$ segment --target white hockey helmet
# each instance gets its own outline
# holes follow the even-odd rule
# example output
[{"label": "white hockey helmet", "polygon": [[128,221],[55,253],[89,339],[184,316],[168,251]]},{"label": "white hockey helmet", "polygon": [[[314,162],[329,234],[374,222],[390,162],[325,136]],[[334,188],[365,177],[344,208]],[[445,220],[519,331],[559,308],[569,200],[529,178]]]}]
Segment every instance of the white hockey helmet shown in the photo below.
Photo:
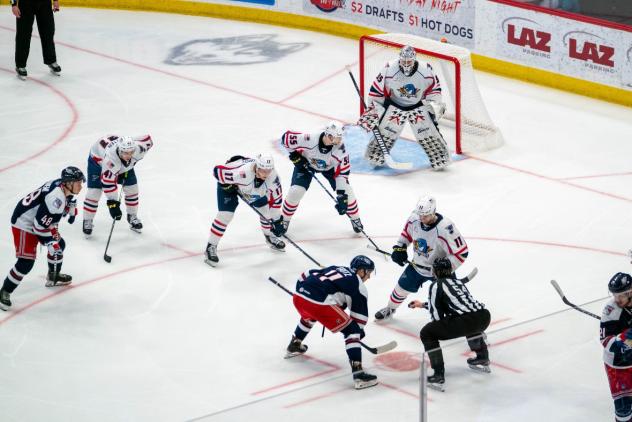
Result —
[{"label": "white hockey helmet", "polygon": [[267,154],[259,154],[255,159],[256,167],[259,169],[266,170],[270,170],[274,169],[274,161],[271,155]]},{"label": "white hockey helmet", "polygon": [[134,152],[136,148],[136,142],[133,140],[131,136],[122,136],[124,137],[119,137],[119,139],[117,143],[117,148],[119,153],[128,152]]},{"label": "white hockey helmet", "polygon": [[436,212],[436,201],[434,197],[430,196],[422,196],[418,201],[414,212],[421,217],[423,216],[434,215]]},{"label": "white hockey helmet", "polygon": [[412,75],[413,71],[416,61],[416,52],[414,48],[409,45],[405,45],[401,50],[399,56],[399,65],[403,73],[407,76]]},{"label": "white hockey helmet", "polygon": [[338,137],[342,138],[343,134],[343,124],[337,121],[330,121],[325,128],[324,133],[333,137],[333,138],[337,138]]}]

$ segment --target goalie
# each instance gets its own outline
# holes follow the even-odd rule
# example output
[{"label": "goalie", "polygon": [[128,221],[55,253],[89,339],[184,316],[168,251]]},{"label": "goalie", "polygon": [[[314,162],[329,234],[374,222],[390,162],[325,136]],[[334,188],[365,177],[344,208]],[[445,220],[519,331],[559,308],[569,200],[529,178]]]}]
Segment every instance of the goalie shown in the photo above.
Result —
[{"label": "goalie", "polygon": [[430,64],[417,61],[414,47],[404,46],[401,50],[398,59],[388,62],[375,79],[369,90],[370,104],[358,121],[358,124],[375,135],[368,145],[364,156],[373,167],[385,165],[385,156],[389,153],[408,121],[419,145],[423,148],[429,159],[432,169],[441,170],[450,164],[450,155],[445,141],[438,128],[438,122],[444,114],[446,107],[442,99],[440,82]]}]

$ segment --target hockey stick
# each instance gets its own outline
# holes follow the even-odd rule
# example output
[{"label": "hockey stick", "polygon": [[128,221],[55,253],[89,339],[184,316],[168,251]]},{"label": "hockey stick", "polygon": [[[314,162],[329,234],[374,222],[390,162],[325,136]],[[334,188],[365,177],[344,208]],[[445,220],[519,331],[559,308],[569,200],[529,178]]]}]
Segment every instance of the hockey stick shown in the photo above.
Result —
[{"label": "hockey stick", "polygon": [[[115,224],[117,220],[113,219],[106,246],[104,253],[103,259],[108,263],[111,263],[112,257],[109,255],[107,253],[112,236]],[[120,207],[120,203],[122,198],[123,193],[124,181],[121,185],[121,189],[119,193],[118,201]]]},{"label": "hockey stick", "polygon": [[[384,160],[388,167],[395,169],[403,170],[407,170],[412,169],[413,165],[411,162],[398,162],[394,161],[387,148],[378,127],[376,125],[371,129],[376,139],[378,145],[384,157]],[[365,109],[367,108],[354,76],[349,67],[347,65],[346,68],[364,108]]]},{"label": "hockey stick", "polygon": [[[323,189],[332,200],[337,203],[337,201],[332,194],[316,175],[316,173],[309,169],[308,170],[312,175],[313,177]],[[369,241],[376,249],[379,249],[379,247],[371,238],[362,228],[358,228],[360,231]],[[348,214],[344,214],[350,219],[351,221],[351,217]]]},{"label": "hockey stick", "polygon": [[[396,341],[391,341],[383,345],[375,347],[371,347],[360,341],[360,345],[373,354],[381,354],[389,351],[394,349],[398,345]],[[273,278],[268,276],[268,280],[280,288],[291,296],[294,296],[294,293],[293,293]]]},{"label": "hockey stick", "polygon": [[554,280],[551,280],[551,283],[561,298],[563,302],[564,303],[574,309],[580,312],[599,320],[602,320],[599,316],[588,311],[572,303],[567,299],[558,283]]},{"label": "hockey stick", "polygon": [[[459,279],[458,280],[464,283],[464,284],[469,282],[470,281],[477,275],[478,271],[477,267],[474,267],[467,276],[464,277]],[[386,256],[391,256],[392,254],[384,250],[377,248],[372,247],[371,245],[367,245],[367,248],[374,250]],[[420,267],[412,261],[406,261],[406,262],[416,268]]]},{"label": "hockey stick", "polygon": [[[287,240],[302,253],[309,259],[321,268],[324,267],[291,239],[286,235],[284,234],[281,236]],[[272,225],[272,221],[266,217],[255,207],[247,201],[238,190],[237,194],[240,199],[247,205],[257,213],[262,219]]]}]

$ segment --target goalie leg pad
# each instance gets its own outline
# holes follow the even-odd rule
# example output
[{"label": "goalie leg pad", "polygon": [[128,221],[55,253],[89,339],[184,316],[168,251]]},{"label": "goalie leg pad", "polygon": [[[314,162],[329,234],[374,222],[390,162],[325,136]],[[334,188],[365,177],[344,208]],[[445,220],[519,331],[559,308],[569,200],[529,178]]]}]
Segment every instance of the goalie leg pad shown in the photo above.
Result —
[{"label": "goalie leg pad", "polygon": [[438,129],[434,120],[429,113],[428,106],[423,106],[411,111],[408,117],[415,137],[420,145],[424,150],[429,160],[433,170],[440,170],[448,166],[451,160],[447,144]]},{"label": "goalie leg pad", "polygon": [[[390,104],[384,113],[377,129],[382,136],[386,149],[389,153],[401,133],[408,118],[408,112],[403,111]],[[374,137],[369,144],[365,152],[365,157],[372,165],[377,166],[384,165],[384,156],[383,152],[379,146],[377,139]]]}]

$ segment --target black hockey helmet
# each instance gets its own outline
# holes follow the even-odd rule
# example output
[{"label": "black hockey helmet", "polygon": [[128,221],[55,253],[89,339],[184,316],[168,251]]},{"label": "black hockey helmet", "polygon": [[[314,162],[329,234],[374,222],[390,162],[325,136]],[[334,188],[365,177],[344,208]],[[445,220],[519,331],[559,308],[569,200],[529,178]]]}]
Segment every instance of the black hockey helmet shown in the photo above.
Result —
[{"label": "black hockey helmet", "polygon": [[69,182],[80,181],[85,182],[86,180],[84,175],[80,169],[76,167],[72,166],[68,166],[62,170],[61,175],[61,182]]},{"label": "black hockey helmet", "polygon": [[361,269],[364,269],[370,272],[375,271],[375,264],[371,259],[366,256],[362,255],[358,255],[352,259],[350,265],[350,269],[355,272]]},{"label": "black hockey helmet", "polygon": [[632,290],[632,277],[626,273],[618,272],[611,278],[608,284],[608,288],[611,293],[614,294],[622,293],[627,291]]},{"label": "black hockey helmet", "polygon": [[450,277],[452,273],[452,265],[448,258],[442,257],[444,258],[439,258],[434,261],[432,265],[433,271],[437,278],[443,278]]}]

